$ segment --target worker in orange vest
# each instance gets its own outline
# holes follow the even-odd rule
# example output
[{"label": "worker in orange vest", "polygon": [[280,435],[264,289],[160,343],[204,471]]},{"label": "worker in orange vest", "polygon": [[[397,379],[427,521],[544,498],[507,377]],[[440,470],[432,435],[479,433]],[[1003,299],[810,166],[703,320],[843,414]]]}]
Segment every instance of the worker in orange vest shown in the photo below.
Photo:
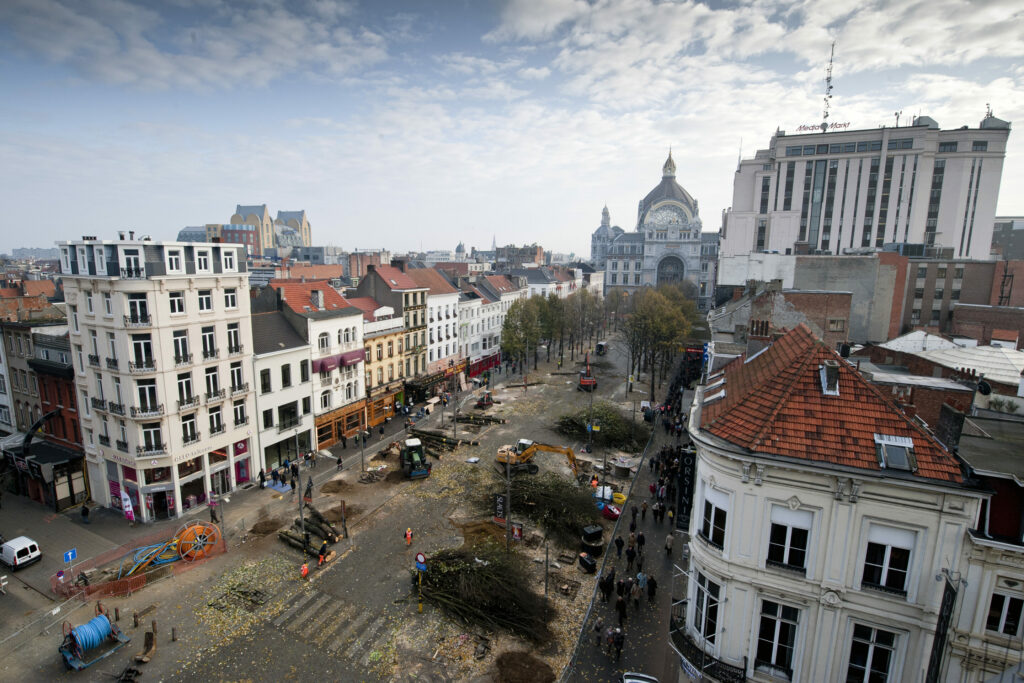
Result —
[{"label": "worker in orange vest", "polygon": [[304,562],[301,567],[301,579],[307,579],[309,573],[309,569],[308,564]]},{"label": "worker in orange vest", "polygon": [[410,527],[406,529],[405,535],[406,545],[409,546],[411,545],[413,537],[413,533]]}]

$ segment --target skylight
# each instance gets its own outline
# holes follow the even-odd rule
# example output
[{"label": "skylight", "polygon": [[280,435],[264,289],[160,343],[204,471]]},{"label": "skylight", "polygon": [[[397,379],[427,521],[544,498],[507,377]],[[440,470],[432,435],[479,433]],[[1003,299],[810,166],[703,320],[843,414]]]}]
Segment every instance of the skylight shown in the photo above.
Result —
[{"label": "skylight", "polygon": [[912,438],[889,435],[884,435],[875,433],[874,438],[876,449],[876,455],[882,468],[909,471],[916,470],[916,463],[913,450],[914,446]]}]

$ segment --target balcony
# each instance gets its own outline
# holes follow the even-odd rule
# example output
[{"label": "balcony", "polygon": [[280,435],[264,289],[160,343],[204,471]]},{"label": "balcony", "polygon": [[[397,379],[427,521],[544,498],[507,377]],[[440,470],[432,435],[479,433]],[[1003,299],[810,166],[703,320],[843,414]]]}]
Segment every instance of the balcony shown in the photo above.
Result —
[{"label": "balcony", "polygon": [[96,397],[90,397],[90,403],[93,409],[104,411],[106,410],[106,402],[104,399]]},{"label": "balcony", "polygon": [[177,402],[178,409],[179,411],[190,408],[199,406],[200,400],[199,395],[194,395],[183,399],[179,399]]},{"label": "balcony", "polygon": [[164,412],[164,408],[163,404],[152,404],[136,407],[130,407],[130,414],[132,418],[148,418],[161,416]]},{"label": "balcony", "polygon": [[244,345],[240,344],[233,345],[229,344],[228,347],[228,355],[231,356],[241,355],[244,351]]},{"label": "balcony", "polygon": [[111,442],[109,435],[103,435],[101,434],[97,436],[98,443],[103,446],[109,447]]},{"label": "balcony", "polygon": [[220,434],[224,432],[226,428],[225,423],[221,423],[215,426],[211,426],[210,431],[211,436]]},{"label": "balcony", "polygon": [[129,372],[133,374],[138,374],[151,373],[156,371],[154,359],[150,358],[151,359],[140,359],[134,362],[129,362]]},{"label": "balcony", "polygon": [[213,348],[215,349],[204,349],[203,354],[203,360],[211,360],[219,358],[219,349]]},{"label": "balcony", "polygon": [[123,403],[116,403],[111,401],[107,403],[107,411],[113,414],[124,416],[125,414],[125,407]]},{"label": "balcony", "polygon": [[200,440],[201,436],[199,432],[192,432],[190,433],[184,433],[182,438],[183,444],[188,445],[198,442]]},{"label": "balcony", "polygon": [[174,365],[176,368],[188,365],[192,363],[193,355],[192,353],[187,353],[183,354],[174,356]]},{"label": "balcony", "polygon": [[88,354],[88,362],[90,366],[96,367],[100,367],[100,356],[95,354]]},{"label": "balcony", "polygon": [[317,350],[320,356],[326,355],[330,355],[332,351],[330,345],[326,346],[319,346]]},{"label": "balcony", "polygon": [[109,357],[105,359],[106,368],[117,371],[119,368],[119,363],[118,359]]},{"label": "balcony", "polygon": [[215,402],[224,399],[226,391],[222,388],[205,393],[205,399],[207,403]]},{"label": "balcony", "polygon": [[124,326],[127,328],[142,328],[151,326],[151,316],[147,313],[140,314],[123,316]]},{"label": "balcony", "polygon": [[891,587],[862,580],[861,587],[862,591],[866,589],[897,597],[906,598],[907,594],[906,590]]},{"label": "balcony", "polygon": [[158,455],[166,453],[166,445],[160,442],[159,442],[138,446],[136,450],[138,456],[145,456]]},{"label": "balcony", "polygon": [[320,386],[330,386],[332,382],[332,378],[329,376],[325,377],[321,377],[320,382]]},{"label": "balcony", "polygon": [[288,416],[281,419],[278,423],[277,427],[279,433],[283,432],[290,429],[298,426],[300,422],[300,418],[297,416]]},{"label": "balcony", "polygon": [[141,267],[128,267],[120,269],[120,275],[122,279],[145,279],[146,276],[145,269]]},{"label": "balcony", "polygon": [[249,420],[248,415],[243,415],[243,416],[235,418],[234,423],[235,427],[240,427],[248,424]]},{"label": "balcony", "polygon": [[235,396],[239,394],[246,393],[249,391],[249,382],[245,382],[240,384],[234,385],[231,386],[230,391],[231,395]]},{"label": "balcony", "polygon": [[117,440],[115,443],[118,450],[127,453],[129,452],[129,447],[126,441]]},{"label": "balcony", "polygon": [[725,683],[741,683],[746,680],[745,667],[739,667],[728,664],[710,655],[706,654],[702,648],[686,631],[684,623],[680,621],[675,623],[676,629],[670,631],[671,644],[675,650],[695,668],[708,678]]}]

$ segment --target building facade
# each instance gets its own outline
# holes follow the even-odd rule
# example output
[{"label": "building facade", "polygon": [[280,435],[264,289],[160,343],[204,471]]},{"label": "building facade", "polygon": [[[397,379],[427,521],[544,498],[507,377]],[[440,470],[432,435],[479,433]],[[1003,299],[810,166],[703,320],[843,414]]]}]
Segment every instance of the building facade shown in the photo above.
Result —
[{"label": "building facade", "polygon": [[364,323],[366,409],[366,425],[374,427],[393,417],[404,403],[404,365],[403,361],[404,321],[390,306],[381,306],[373,299],[366,297],[348,298],[349,303],[362,310]]},{"label": "building facade", "polygon": [[443,370],[463,359],[459,345],[459,315],[458,311],[459,291],[439,272],[431,268],[411,268],[406,273],[419,285],[427,288],[427,374]]},{"label": "building facade", "polygon": [[60,243],[65,296],[69,309],[71,343],[91,498],[101,505],[122,509],[124,499],[130,500],[134,517],[143,521],[173,517],[208,502],[211,494],[224,494],[251,480],[263,465],[249,418],[253,410],[250,301],[244,249],[237,245],[127,240],[106,241],[91,238]]},{"label": "building facade", "polygon": [[1010,124],[988,114],[975,129],[943,130],[928,116],[916,117],[911,126],[788,135],[779,130],[771,139],[768,149],[740,162],[735,178],[732,207],[725,213],[720,251],[726,256],[755,252],[846,254],[881,248],[885,243],[906,243],[951,248],[956,258],[989,259],[996,206]]},{"label": "building facade", "polygon": [[427,372],[427,300],[428,288],[419,285],[405,272],[406,264],[397,260],[391,265],[376,266],[367,263],[367,271],[357,287],[356,294],[361,297],[369,297],[382,304],[392,307],[404,320],[405,336],[403,347],[404,374],[408,382],[418,376]]},{"label": "building facade", "polygon": [[606,204],[602,211],[602,218],[599,228],[592,234],[590,260],[591,265],[597,270],[605,272],[609,245],[615,238],[625,232],[620,226],[611,226],[610,213]]}]

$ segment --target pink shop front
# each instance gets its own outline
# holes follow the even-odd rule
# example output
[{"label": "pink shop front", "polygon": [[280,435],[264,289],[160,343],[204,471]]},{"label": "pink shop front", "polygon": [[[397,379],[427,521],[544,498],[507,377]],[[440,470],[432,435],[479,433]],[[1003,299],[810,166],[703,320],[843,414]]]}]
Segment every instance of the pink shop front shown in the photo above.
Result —
[{"label": "pink shop front", "polygon": [[209,452],[185,453],[176,456],[164,455],[134,459],[133,463],[106,461],[109,502],[110,507],[126,512],[126,505],[130,505],[131,512],[136,521],[147,522],[178,517],[208,503],[211,497],[229,493],[252,479],[260,464],[253,464],[250,439],[246,438]]}]

